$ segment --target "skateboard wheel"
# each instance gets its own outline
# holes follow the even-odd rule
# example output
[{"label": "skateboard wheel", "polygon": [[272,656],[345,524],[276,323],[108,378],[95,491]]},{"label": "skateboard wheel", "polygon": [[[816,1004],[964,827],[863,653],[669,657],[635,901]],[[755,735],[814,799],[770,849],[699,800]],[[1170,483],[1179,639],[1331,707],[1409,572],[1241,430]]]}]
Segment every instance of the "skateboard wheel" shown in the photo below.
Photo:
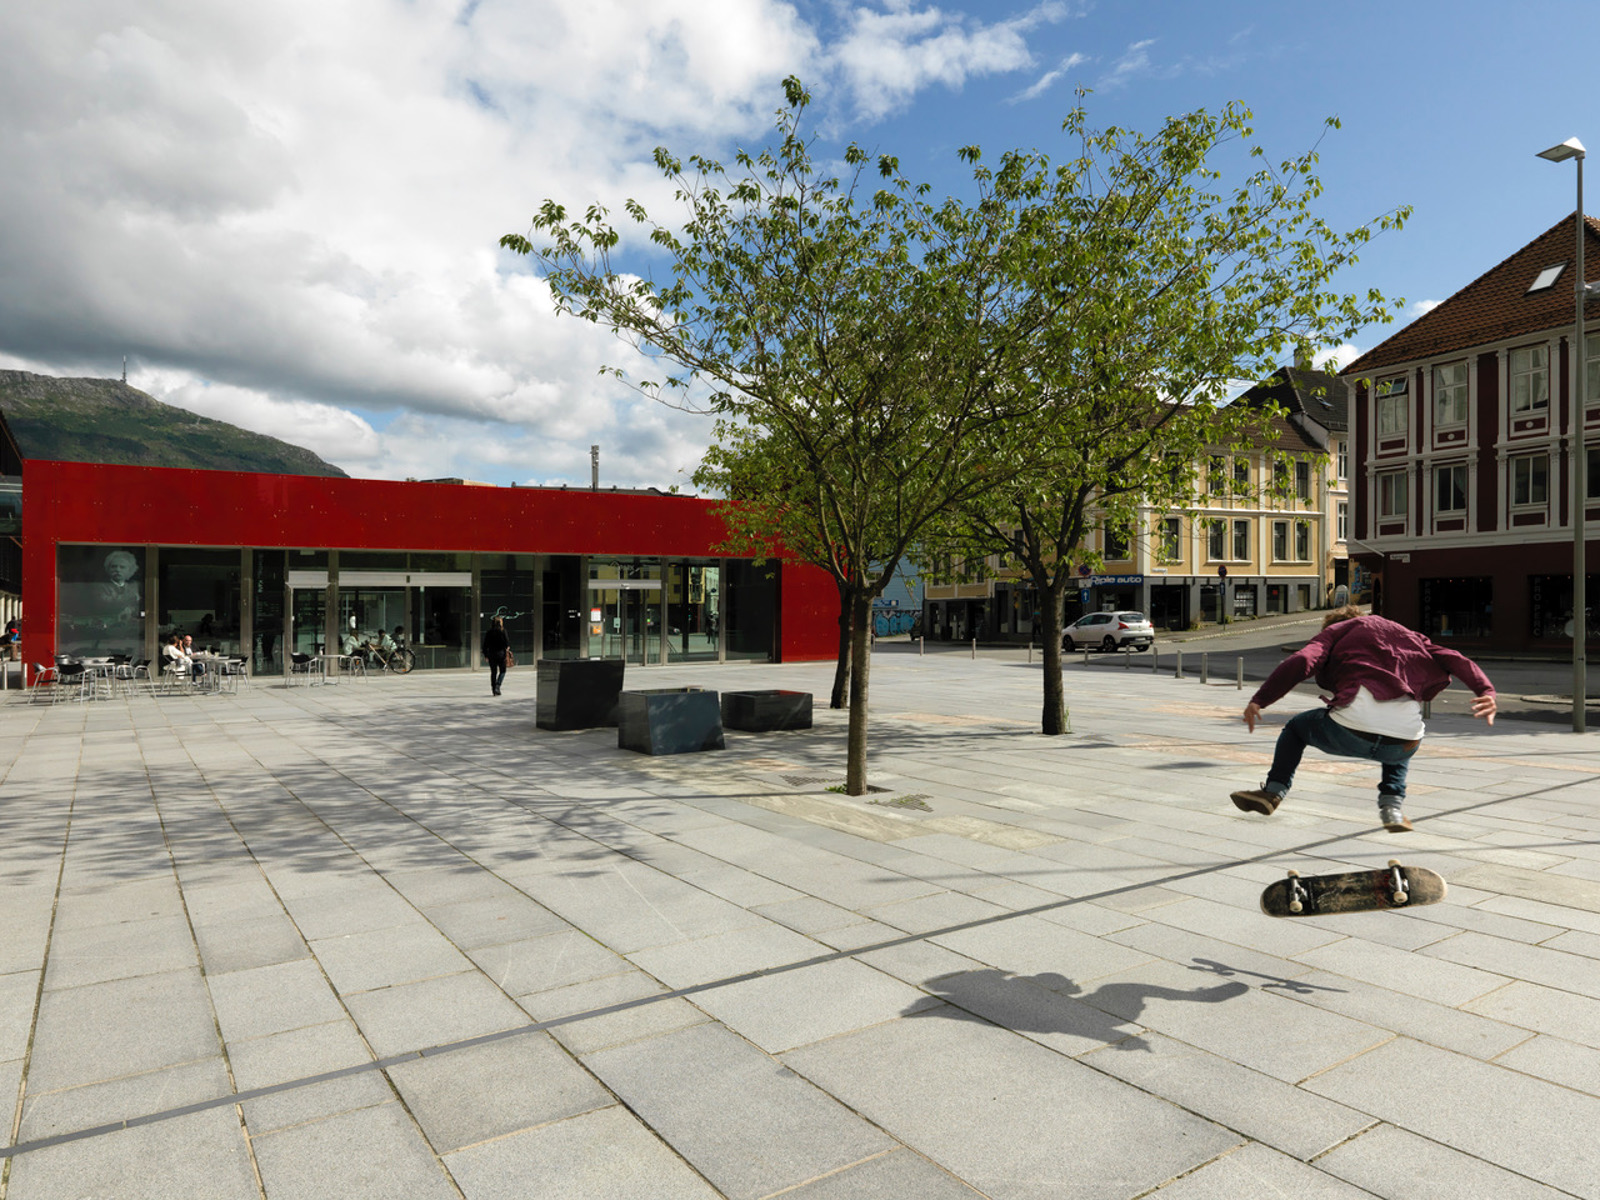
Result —
[{"label": "skateboard wheel", "polygon": [[1297,914],[1303,911],[1303,904],[1298,900],[1293,900],[1289,905],[1290,912]]}]

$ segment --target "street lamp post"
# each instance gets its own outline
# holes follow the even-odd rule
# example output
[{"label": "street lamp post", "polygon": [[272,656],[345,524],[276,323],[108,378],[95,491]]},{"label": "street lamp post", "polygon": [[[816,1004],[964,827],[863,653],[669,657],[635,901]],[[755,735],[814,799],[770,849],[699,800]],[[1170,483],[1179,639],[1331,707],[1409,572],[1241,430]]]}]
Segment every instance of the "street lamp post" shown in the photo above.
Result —
[{"label": "street lamp post", "polygon": [[1574,340],[1576,367],[1569,409],[1572,425],[1569,437],[1572,467],[1573,584],[1572,588],[1573,630],[1573,731],[1581,734],[1586,729],[1586,644],[1587,630],[1585,510],[1586,500],[1586,351],[1583,313],[1588,292],[1584,272],[1585,222],[1583,203],[1583,162],[1586,150],[1576,137],[1537,153],[1539,157],[1558,163],[1575,158],[1577,199],[1575,271],[1575,319]]}]

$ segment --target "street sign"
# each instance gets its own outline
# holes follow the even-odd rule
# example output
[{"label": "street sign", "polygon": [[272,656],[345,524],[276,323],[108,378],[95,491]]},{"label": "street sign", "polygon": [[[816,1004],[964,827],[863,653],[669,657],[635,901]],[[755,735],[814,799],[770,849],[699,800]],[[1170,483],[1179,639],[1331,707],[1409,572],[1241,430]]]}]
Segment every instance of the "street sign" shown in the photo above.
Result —
[{"label": "street sign", "polygon": [[1226,578],[1228,574],[1227,566],[1225,564],[1218,567],[1218,578]]}]

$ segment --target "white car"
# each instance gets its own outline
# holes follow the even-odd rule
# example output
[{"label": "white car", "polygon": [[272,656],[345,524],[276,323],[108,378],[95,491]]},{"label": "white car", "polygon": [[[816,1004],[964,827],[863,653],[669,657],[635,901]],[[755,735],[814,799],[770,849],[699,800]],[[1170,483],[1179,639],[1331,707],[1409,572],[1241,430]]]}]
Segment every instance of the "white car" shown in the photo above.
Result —
[{"label": "white car", "polygon": [[1110,651],[1126,648],[1142,651],[1154,644],[1154,628],[1143,613],[1132,611],[1100,612],[1087,614],[1067,627],[1063,636],[1063,649],[1067,651],[1088,647],[1098,647],[1103,650]]}]

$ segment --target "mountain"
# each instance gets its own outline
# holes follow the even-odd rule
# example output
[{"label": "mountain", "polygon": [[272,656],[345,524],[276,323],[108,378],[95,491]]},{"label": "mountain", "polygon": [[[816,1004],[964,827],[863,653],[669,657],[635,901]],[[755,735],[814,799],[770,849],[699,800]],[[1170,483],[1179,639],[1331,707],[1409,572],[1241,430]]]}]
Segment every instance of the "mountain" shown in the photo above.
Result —
[{"label": "mountain", "polygon": [[172,406],[114,379],[60,378],[13,370],[0,370],[0,410],[24,457],[34,459],[334,477],[347,477],[346,473],[303,448]]}]

